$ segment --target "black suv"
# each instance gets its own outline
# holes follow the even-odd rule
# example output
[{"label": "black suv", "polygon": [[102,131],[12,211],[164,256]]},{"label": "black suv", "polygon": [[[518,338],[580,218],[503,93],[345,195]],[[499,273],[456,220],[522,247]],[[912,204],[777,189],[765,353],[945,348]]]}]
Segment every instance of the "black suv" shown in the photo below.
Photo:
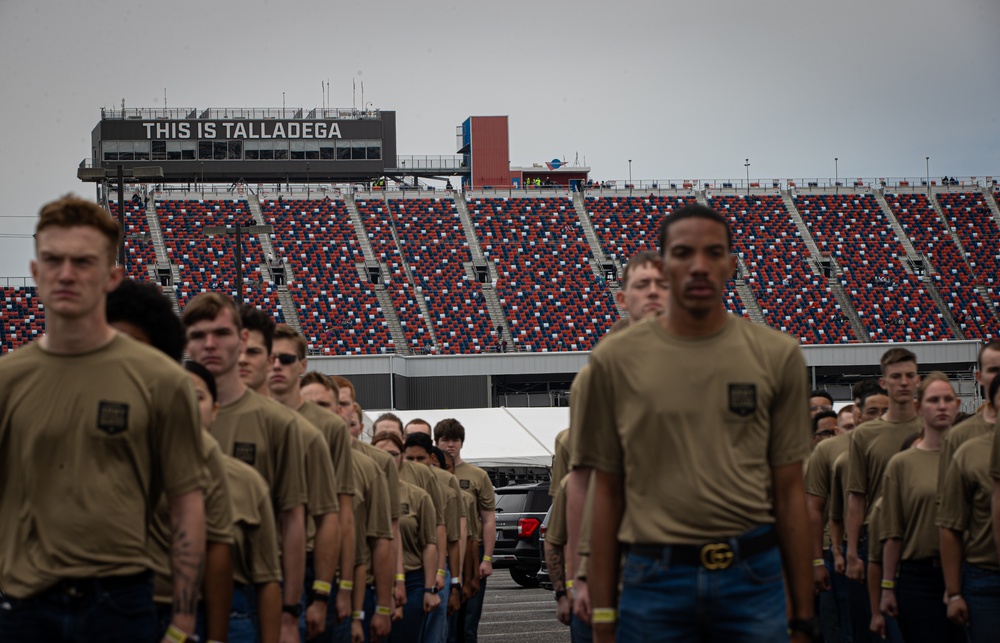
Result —
[{"label": "black suv", "polygon": [[551,504],[548,481],[530,484],[496,488],[496,540],[493,557],[495,568],[507,568],[515,582],[523,587],[538,587],[536,576],[542,563],[539,554],[539,537],[542,523]]}]

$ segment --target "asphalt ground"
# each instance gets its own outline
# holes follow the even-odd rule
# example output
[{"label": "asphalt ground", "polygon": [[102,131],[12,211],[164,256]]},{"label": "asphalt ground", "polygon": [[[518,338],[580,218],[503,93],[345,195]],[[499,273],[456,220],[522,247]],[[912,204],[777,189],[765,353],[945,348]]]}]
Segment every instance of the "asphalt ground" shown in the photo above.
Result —
[{"label": "asphalt ground", "polygon": [[570,643],[570,629],[557,621],[555,615],[556,605],[552,591],[538,588],[532,589],[522,588],[512,580],[507,570],[496,570],[489,579],[479,629],[479,640],[488,643],[499,642],[532,643]]}]

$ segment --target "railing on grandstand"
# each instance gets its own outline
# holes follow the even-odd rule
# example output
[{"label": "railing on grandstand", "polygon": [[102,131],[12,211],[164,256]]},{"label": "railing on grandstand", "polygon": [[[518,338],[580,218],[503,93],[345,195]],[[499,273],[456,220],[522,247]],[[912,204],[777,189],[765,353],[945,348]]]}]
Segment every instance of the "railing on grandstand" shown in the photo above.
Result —
[{"label": "railing on grandstand", "polygon": [[396,169],[401,171],[423,169],[458,169],[464,167],[463,162],[463,157],[458,155],[426,155],[422,156],[397,156]]},{"label": "railing on grandstand", "polygon": [[[633,181],[631,186],[627,180],[616,180],[596,181],[583,187],[588,191],[619,193],[630,190],[641,193],[651,191],[670,192],[706,189],[723,193],[746,193],[748,189],[752,191],[802,188],[827,192],[866,192],[880,187],[892,190],[927,189],[927,177],[888,177],[842,178],[817,178],[755,178],[748,181],[744,179],[674,179]],[[982,187],[993,187],[998,184],[993,177],[949,177],[946,182],[943,177],[930,177],[930,187],[936,191],[959,191]],[[525,186],[528,191],[540,189],[532,186]],[[495,190],[507,191],[506,186]],[[554,186],[540,186],[550,189]]]},{"label": "railing on grandstand", "polygon": [[147,108],[101,109],[102,120],[168,120],[201,119],[205,120],[238,119],[258,120],[263,119],[287,120],[300,119],[374,120],[380,119],[380,110],[376,109],[361,110],[354,108],[314,108],[308,111],[303,108],[238,108],[209,108],[200,110],[196,108]]},{"label": "railing on grandstand", "polygon": [[0,277],[0,287],[10,288],[25,287],[35,287],[35,283],[32,277]]}]

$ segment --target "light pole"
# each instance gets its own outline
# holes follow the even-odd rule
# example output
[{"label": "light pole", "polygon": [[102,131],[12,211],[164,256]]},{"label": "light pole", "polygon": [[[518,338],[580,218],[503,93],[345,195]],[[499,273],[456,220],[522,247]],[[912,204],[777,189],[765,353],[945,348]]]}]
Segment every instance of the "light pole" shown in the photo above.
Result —
[{"label": "light pole", "polygon": [[750,165],[748,157],[745,160],[746,175],[747,189],[747,195],[749,198],[750,194],[749,170]]},{"label": "light pole", "polygon": [[839,165],[838,161],[839,161],[838,157],[835,157],[835,194],[839,194]]},{"label": "light pole", "polygon": [[925,174],[926,178],[925,182],[928,194],[930,194],[929,168],[929,156],[925,156]]},{"label": "light pole", "polygon": [[311,198],[310,177],[310,163],[307,162],[306,167],[307,182],[306,180],[307,187],[307,199]]},{"label": "light pole", "polygon": [[631,168],[632,160],[630,159],[628,160],[629,170],[629,181],[630,197],[632,194],[632,175]]},{"label": "light pole", "polygon": [[235,252],[237,300],[238,306],[243,303],[244,286],[242,260],[243,260],[242,245],[244,234],[273,234],[273,227],[269,225],[257,225],[243,226],[238,223],[235,227],[219,226],[203,226],[203,232],[206,236],[231,235],[235,237]]}]

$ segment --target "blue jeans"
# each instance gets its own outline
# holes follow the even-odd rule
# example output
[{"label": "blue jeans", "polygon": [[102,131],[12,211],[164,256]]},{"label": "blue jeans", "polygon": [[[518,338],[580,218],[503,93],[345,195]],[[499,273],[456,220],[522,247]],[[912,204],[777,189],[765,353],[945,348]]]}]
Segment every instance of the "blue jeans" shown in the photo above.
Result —
[{"label": "blue jeans", "polygon": [[351,620],[349,616],[339,623],[337,622],[336,597],[339,587],[335,578],[327,604],[327,608],[324,632],[319,635],[310,639],[306,638],[307,627],[305,613],[309,605],[309,598],[315,577],[315,568],[312,554],[308,554],[304,578],[304,587],[301,600],[303,608],[303,613],[299,621],[300,639],[312,643],[324,643],[349,642],[351,635]]},{"label": "blue jeans", "polygon": [[835,597],[832,586],[834,572],[832,551],[825,551],[823,557],[824,563],[831,580],[831,589],[817,594],[815,598],[815,613],[820,623],[823,640],[827,643],[841,643],[841,639],[839,623],[839,616]]},{"label": "blue jeans", "polygon": [[425,613],[423,609],[424,583],[424,574],[422,569],[405,573],[406,604],[403,608],[403,619],[393,624],[389,639],[390,643],[421,643],[423,639],[423,634],[425,622]]},{"label": "blue jeans", "polygon": [[570,627],[571,637],[571,643],[592,643],[593,639],[593,633],[592,626],[580,619],[574,614],[572,614]]},{"label": "blue jeans", "polygon": [[376,601],[377,597],[374,585],[370,585],[366,587],[363,606],[364,617],[362,623],[363,634],[365,643],[370,643],[371,637],[371,621],[377,606]]},{"label": "blue jeans", "polygon": [[[848,580],[845,575],[836,573],[832,564],[832,554],[831,557],[831,563],[828,567],[831,580],[831,589],[836,606],[838,615],[838,625],[841,643],[853,643],[853,634],[851,622],[851,613],[848,602]],[[846,557],[846,544],[841,544],[841,550],[842,556]]]},{"label": "blue jeans", "polygon": [[439,595],[441,601],[440,605],[426,616],[424,631],[424,643],[447,643],[448,625],[447,604],[450,596],[451,584],[450,586],[451,578],[450,570],[446,570],[446,575],[444,579],[444,586]]},{"label": "blue jeans", "polygon": [[478,627],[482,612],[487,582],[487,578],[481,578],[478,594],[472,596],[463,604],[459,610],[448,619],[448,643],[478,643]]},{"label": "blue jeans", "polygon": [[[781,558],[777,547],[736,561],[730,568],[717,570],[691,565],[670,565],[670,547],[665,547],[662,558],[652,558],[628,553],[622,575],[623,587],[620,601],[617,637],[618,643],[698,643],[702,641],[771,643],[788,640]],[[749,533],[753,534],[772,528],[768,526]]]},{"label": "blue jeans", "polygon": [[229,643],[255,643],[258,639],[258,626],[256,603],[256,588],[251,585],[234,585],[233,596],[229,622],[228,637]]},{"label": "blue jeans", "polygon": [[987,569],[979,566],[963,563],[962,578],[962,594],[968,606],[970,623],[967,629],[968,636],[971,643],[995,642],[1000,632],[1000,572]]},{"label": "blue jeans", "polygon": [[940,566],[936,566],[929,561],[901,561],[897,580],[896,595],[899,614],[897,618],[903,640],[907,643],[958,643],[964,638],[959,628],[948,621],[946,607],[942,600],[945,592],[944,580]]},{"label": "blue jeans", "polygon": [[91,643],[97,641],[112,643],[126,643],[138,641],[155,641],[157,636],[157,618],[152,598],[153,594],[152,577],[148,573],[110,579],[93,578],[65,581],[32,597],[21,599],[6,597],[0,599],[0,641],[7,643]]},{"label": "blue jeans", "polygon": [[[850,614],[851,630],[851,637],[854,643],[875,643],[882,640],[869,630],[872,616],[866,581],[859,582],[849,579],[845,576],[848,606]],[[861,533],[858,545],[858,555],[864,566],[866,578],[868,572],[867,568],[868,558],[868,538],[867,533]]]}]

